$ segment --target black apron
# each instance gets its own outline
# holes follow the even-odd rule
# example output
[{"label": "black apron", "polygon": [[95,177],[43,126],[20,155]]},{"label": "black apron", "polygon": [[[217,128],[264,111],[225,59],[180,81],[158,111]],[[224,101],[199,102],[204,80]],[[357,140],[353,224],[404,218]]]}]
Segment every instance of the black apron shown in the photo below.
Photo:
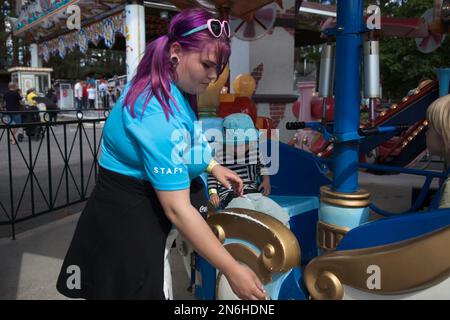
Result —
[{"label": "black apron", "polygon": [[[164,254],[166,239],[172,225],[165,215],[153,188],[148,181],[140,180],[110,171],[100,167],[97,183],[80,217],[71,243],[63,263],[57,282],[57,290],[66,297],[92,299],[166,299],[163,292],[164,272]],[[205,190],[201,178],[191,181],[191,204],[204,215],[207,204]]]}]

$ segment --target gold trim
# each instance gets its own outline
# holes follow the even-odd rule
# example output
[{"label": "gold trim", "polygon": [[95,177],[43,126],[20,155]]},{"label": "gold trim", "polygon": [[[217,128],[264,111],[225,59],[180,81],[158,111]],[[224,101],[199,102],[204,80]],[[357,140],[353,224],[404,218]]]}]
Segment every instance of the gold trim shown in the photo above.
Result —
[{"label": "gold trim", "polygon": [[[260,259],[268,271],[273,272],[286,272],[293,268],[300,265],[300,246],[294,234],[279,221],[268,215],[252,210],[236,208],[229,208],[208,217],[207,222],[213,230],[219,230],[219,233],[224,235],[224,238],[235,238],[247,241],[259,248],[261,255]],[[224,231],[220,231],[219,227]]]},{"label": "gold trim", "polygon": [[430,79],[427,80],[424,80],[420,82],[417,88],[417,89],[421,90],[425,87],[432,83],[434,81]]},{"label": "gold trim", "polygon": [[244,245],[240,243],[231,243],[224,246],[230,254],[237,260],[245,264],[251,268],[259,278],[264,285],[272,281],[272,277],[271,272],[267,270],[262,261],[255,251]]},{"label": "gold trim", "polygon": [[325,251],[329,251],[334,250],[342,239],[347,233],[351,229],[347,227],[341,227],[334,225],[328,224],[322,221],[318,221],[317,226],[317,244],[319,248]]},{"label": "gold trim", "polygon": [[370,193],[363,189],[357,191],[352,193],[344,193],[333,191],[329,185],[320,187],[320,201],[332,205],[341,207],[360,208],[369,206],[370,202]]},{"label": "gold trim", "polygon": [[[388,295],[403,294],[420,290],[430,287],[446,279],[450,274],[450,252],[447,247],[450,242],[450,226],[409,240],[386,245],[363,249],[336,251],[323,255],[312,260],[305,269],[304,278],[307,287],[313,299],[339,299],[343,298],[342,284],[370,293]],[[371,274],[367,269],[371,266],[378,266],[380,271],[380,288],[371,290],[366,286]]]},{"label": "gold trim", "polygon": [[214,225],[215,226],[211,227],[213,231],[213,232],[220,242],[223,244],[225,240],[226,234],[225,236],[225,231],[223,229],[220,225]]},{"label": "gold trim", "polygon": [[[238,261],[243,263],[252,269],[264,285],[270,283],[272,280],[272,274],[265,267],[260,257],[255,251],[244,245],[240,243],[231,243],[224,246],[227,251]],[[219,280],[223,273],[219,271],[216,278],[215,295],[217,299],[218,296]]]}]

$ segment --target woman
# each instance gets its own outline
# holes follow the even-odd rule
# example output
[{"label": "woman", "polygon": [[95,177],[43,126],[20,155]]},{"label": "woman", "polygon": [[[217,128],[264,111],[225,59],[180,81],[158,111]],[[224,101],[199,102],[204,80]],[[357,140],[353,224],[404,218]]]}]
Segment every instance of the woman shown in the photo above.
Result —
[{"label": "woman", "polygon": [[[429,127],[427,131],[426,138],[427,146],[431,154],[442,156],[447,165],[450,159],[450,95],[446,95],[434,101],[427,109],[427,118]],[[440,208],[450,208],[450,187],[449,178],[447,178],[442,187],[441,192],[441,197],[439,205]]]},{"label": "woman", "polygon": [[[204,137],[193,129],[196,118],[196,95],[205,91],[209,83],[215,80],[228,62],[230,51],[228,24],[214,19],[210,12],[200,9],[194,9],[181,12],[171,20],[168,33],[149,44],[132,81],[127,85],[105,124],[101,148],[100,171],[97,184],[79,220],[75,234],[62,267],[57,286],[58,290],[67,296],[97,299],[163,299],[164,252],[166,237],[173,224],[193,246],[196,251],[203,256],[226,276],[234,292],[242,299],[265,299],[264,288],[256,275],[247,267],[240,264],[227,252],[214,235],[198,211],[202,205],[198,199],[202,195],[203,205],[207,204],[201,184],[195,177],[206,171],[212,174],[220,183],[242,195],[243,181],[234,173],[212,160],[211,151]],[[192,154],[194,159],[200,155],[201,161],[192,163]]]}]

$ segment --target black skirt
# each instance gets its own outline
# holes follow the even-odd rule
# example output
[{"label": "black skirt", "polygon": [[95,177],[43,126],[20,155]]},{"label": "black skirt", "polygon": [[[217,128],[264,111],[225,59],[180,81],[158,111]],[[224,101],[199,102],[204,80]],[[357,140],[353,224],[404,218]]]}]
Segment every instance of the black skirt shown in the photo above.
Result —
[{"label": "black skirt", "polygon": [[[164,272],[164,253],[167,236],[172,226],[170,221],[166,217],[154,190],[149,181],[139,180],[110,171],[100,167],[97,183],[80,217],[71,243],[63,263],[57,282],[57,290],[66,297],[92,299],[166,299],[163,292]],[[191,182],[191,202],[201,213],[205,212],[207,201],[202,181],[199,177]]]}]

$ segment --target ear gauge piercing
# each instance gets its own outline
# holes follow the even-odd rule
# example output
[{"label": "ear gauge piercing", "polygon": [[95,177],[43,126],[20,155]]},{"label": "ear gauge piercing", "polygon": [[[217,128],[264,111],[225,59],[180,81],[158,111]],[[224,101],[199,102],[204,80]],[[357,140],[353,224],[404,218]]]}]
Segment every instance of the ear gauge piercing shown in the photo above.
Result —
[{"label": "ear gauge piercing", "polygon": [[176,58],[175,56],[171,58],[171,62],[173,66],[176,66],[178,63],[179,62],[177,56]]}]

